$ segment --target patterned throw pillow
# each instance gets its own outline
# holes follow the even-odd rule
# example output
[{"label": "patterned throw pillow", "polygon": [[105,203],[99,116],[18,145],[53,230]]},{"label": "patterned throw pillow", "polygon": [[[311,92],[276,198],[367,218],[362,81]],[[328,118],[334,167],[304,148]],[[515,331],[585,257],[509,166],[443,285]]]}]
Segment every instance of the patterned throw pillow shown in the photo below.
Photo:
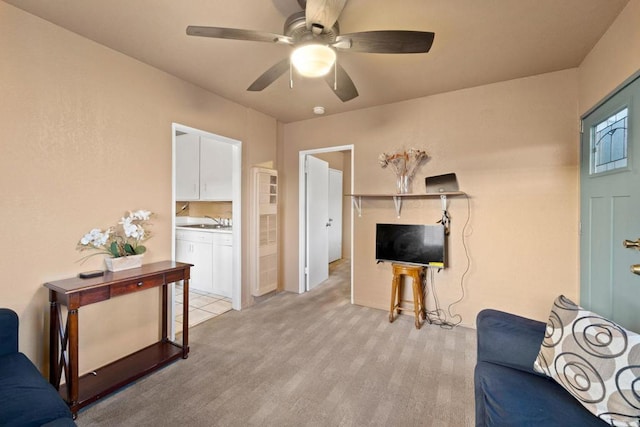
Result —
[{"label": "patterned throw pillow", "polygon": [[534,370],[550,376],[576,398],[585,408],[604,421],[615,426],[639,426],[640,416],[640,335],[625,329],[613,322],[584,309],[561,295],[553,303],[540,351],[534,363]]}]

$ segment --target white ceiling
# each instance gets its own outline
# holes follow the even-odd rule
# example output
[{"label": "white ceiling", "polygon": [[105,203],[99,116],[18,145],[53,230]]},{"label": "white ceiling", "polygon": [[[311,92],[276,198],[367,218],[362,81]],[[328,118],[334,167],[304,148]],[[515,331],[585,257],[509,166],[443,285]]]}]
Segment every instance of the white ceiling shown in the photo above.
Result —
[{"label": "white ceiling", "polygon": [[393,55],[340,52],[338,60],[349,73],[360,93],[359,97],[344,103],[337,98],[323,80],[294,78],[294,88],[289,90],[287,74],[261,92],[247,92],[246,88],[269,67],[289,54],[290,47],[265,43],[186,36],[185,30],[188,25],[219,26],[282,33],[285,19],[291,14],[301,10],[296,0],[3,0],[12,5],[238,103],[270,115],[285,123],[313,117],[312,108],[317,105],[325,106],[327,114],[342,112],[578,66],[629,0],[349,0],[339,19],[341,33],[386,29],[432,31],[436,34],[432,50],[426,54]]}]

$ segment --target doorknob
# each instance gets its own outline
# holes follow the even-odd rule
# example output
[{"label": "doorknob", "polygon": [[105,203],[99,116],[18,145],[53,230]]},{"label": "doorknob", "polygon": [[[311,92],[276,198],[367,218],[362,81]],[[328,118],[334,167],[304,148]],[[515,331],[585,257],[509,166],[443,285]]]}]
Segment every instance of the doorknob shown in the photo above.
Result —
[{"label": "doorknob", "polygon": [[631,266],[631,271],[633,274],[640,275],[640,264],[636,264]]},{"label": "doorknob", "polygon": [[626,248],[635,248],[639,250],[640,250],[640,238],[635,241],[628,240],[624,240],[623,242],[623,246]]}]

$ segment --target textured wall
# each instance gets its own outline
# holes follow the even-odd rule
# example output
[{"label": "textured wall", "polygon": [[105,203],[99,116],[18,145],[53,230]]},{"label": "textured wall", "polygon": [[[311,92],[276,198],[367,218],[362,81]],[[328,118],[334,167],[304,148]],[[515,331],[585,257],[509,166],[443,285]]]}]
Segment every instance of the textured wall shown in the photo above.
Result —
[{"label": "textured wall", "polygon": [[[425,147],[432,158],[418,173],[418,177],[456,171],[462,188],[470,197],[471,218],[465,237],[471,259],[470,268],[464,282],[464,298],[451,311],[462,314],[464,324],[473,324],[476,312],[485,307],[494,307],[545,320],[552,298],[560,293],[577,298],[579,293],[578,260],[578,188],[579,117],[640,69],[640,28],[640,0],[630,0],[611,27],[577,69],[468,89],[360,111],[283,125],[279,142],[278,159],[287,171],[285,195],[289,202],[284,213],[285,220],[294,226],[286,230],[283,255],[290,261],[285,265],[284,280],[286,289],[297,290],[297,261],[298,243],[297,226],[297,151],[344,144],[355,144],[355,189],[357,193],[394,192],[393,174],[376,166],[376,154],[403,146]],[[375,222],[430,223],[439,217],[439,200],[425,200],[406,203],[400,221],[395,218],[392,202],[388,200],[363,201],[363,218],[354,218],[354,294],[357,303],[387,309],[390,275],[388,265],[373,265]],[[462,240],[462,226],[466,217],[466,200],[458,198],[449,201],[453,220],[450,241],[450,268],[435,275],[440,301],[445,307],[462,296],[460,282],[467,265]],[[413,184],[414,191],[421,191],[422,182]]]},{"label": "textured wall", "polygon": [[[0,284],[0,305],[17,310],[21,320],[20,347],[35,362],[45,366],[47,358],[48,297],[42,283],[75,275],[79,272],[102,267],[101,257],[94,257],[81,266],[76,262],[82,255],[75,250],[77,240],[91,228],[112,225],[126,210],[145,208],[157,214],[153,222],[154,237],[149,241],[145,263],[167,259],[171,256],[172,121],[243,141],[243,179],[246,183],[250,164],[276,160],[276,123],[274,119],[226,100],[26,13],[0,1],[0,26],[4,30],[0,42],[0,116],[2,123],[2,152],[0,156],[2,207],[0,265],[4,280]],[[91,369],[158,339],[158,292],[153,290],[83,308],[80,314],[81,371]],[[244,304],[252,303],[246,288]]]},{"label": "textured wall", "polygon": [[[425,148],[432,158],[418,171],[413,187],[414,192],[424,192],[423,176],[457,172],[461,189],[469,194],[471,215],[465,238],[471,259],[470,270],[464,281],[465,297],[452,311],[461,314],[465,324],[474,325],[475,314],[484,307],[495,307],[543,319],[553,298],[560,293],[576,297],[578,293],[577,262],[578,176],[577,78],[575,69],[443,94],[364,110],[284,125],[283,167],[287,172],[284,189],[287,200],[284,218],[290,226],[284,231],[285,289],[297,290],[297,251],[298,151],[320,147],[355,144],[355,193],[392,193],[396,190],[394,174],[378,165],[377,155],[403,147]],[[354,294],[356,303],[383,309],[388,307],[391,270],[389,264],[375,264],[375,226],[376,222],[435,223],[440,217],[440,199],[427,199],[404,202],[401,219],[397,219],[392,200],[364,199],[362,217],[354,217]],[[434,275],[440,301],[445,306],[461,297],[460,280],[467,267],[461,231],[467,217],[467,201],[462,198],[449,199],[453,230],[449,239],[450,268]]]},{"label": "textured wall", "polygon": [[579,91],[580,95],[579,108],[580,114],[584,114],[610,93],[625,80],[640,70],[640,24],[640,0],[630,0],[626,7],[592,50],[579,67]]}]

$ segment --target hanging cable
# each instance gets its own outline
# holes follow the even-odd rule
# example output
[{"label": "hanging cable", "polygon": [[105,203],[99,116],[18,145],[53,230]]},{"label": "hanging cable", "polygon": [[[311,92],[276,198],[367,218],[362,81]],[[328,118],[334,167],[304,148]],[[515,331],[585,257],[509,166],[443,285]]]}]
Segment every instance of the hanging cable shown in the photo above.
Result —
[{"label": "hanging cable", "polygon": [[[430,267],[426,269],[429,277],[427,280],[427,274],[424,275],[427,282],[424,287],[424,301],[428,300],[427,299],[429,283],[430,284],[435,306],[434,310],[426,311],[427,321],[431,324],[435,324],[445,329],[452,329],[462,322],[462,316],[459,314],[453,314],[451,310],[453,306],[462,301],[465,297],[464,281],[470,269],[471,261],[466,240],[467,229],[470,222],[470,202],[469,197],[465,195],[467,202],[467,217],[462,230],[462,243],[465,253],[467,264],[465,269],[460,279],[461,297],[453,302],[449,304],[446,311],[441,308],[437,294],[435,284],[435,269]],[[447,232],[450,222],[450,217],[443,201],[443,218],[437,222],[442,223],[445,228]],[[442,270],[439,267],[438,271]]]},{"label": "hanging cable", "polygon": [[[463,300],[465,296],[464,280],[469,271],[470,271],[471,261],[468,248],[466,241],[466,236],[467,228],[469,224],[470,220],[470,201],[468,195],[465,194],[465,198],[467,202],[467,218],[463,227],[462,232],[462,243],[465,253],[467,264],[465,270],[460,278],[461,296],[459,299],[451,303],[448,307],[449,316],[451,314],[451,307],[457,304]],[[462,320],[460,316],[460,321]]]}]

